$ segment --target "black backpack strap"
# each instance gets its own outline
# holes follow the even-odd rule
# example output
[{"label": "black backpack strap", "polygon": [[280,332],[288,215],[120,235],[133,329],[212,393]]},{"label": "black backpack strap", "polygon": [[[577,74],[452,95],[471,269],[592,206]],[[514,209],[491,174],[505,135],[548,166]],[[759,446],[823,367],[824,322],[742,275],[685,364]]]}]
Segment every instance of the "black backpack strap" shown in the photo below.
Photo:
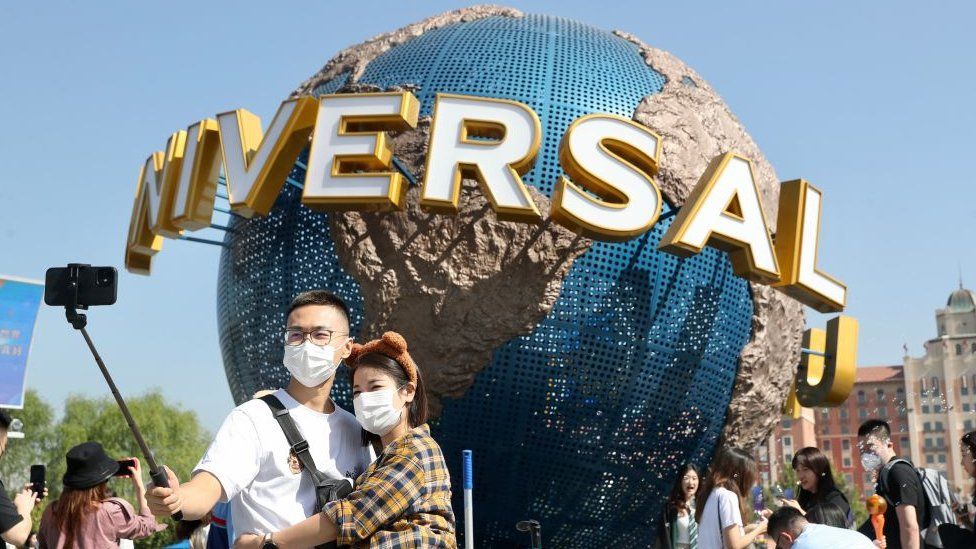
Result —
[{"label": "black backpack strap", "polygon": [[280,400],[272,394],[268,394],[259,398],[269,407],[282,430],[293,452],[305,471],[308,471],[317,484],[320,479],[330,478],[317,469],[309,450],[308,444],[289,413]]}]

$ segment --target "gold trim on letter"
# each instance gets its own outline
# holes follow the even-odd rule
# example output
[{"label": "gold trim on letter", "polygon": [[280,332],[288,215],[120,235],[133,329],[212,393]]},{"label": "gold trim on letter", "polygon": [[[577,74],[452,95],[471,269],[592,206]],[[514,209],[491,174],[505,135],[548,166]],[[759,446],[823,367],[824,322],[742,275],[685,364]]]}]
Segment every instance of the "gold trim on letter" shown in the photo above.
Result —
[{"label": "gold trim on letter", "polygon": [[[184,157],[180,178],[187,186],[184,204],[174,204],[173,224],[181,229],[193,231],[210,227],[221,165],[221,152],[219,126],[216,120],[204,119],[188,127],[187,132],[187,151],[193,151],[192,157]],[[179,184],[173,200],[179,200]]]}]

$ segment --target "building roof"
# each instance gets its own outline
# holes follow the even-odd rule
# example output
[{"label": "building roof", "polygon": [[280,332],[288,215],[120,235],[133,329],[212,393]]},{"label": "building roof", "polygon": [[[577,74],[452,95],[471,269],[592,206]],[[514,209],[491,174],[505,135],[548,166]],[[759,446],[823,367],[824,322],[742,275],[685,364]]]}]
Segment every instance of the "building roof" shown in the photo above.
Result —
[{"label": "building roof", "polygon": [[963,288],[960,284],[960,288],[952,292],[948,298],[946,307],[949,312],[957,313],[960,312],[970,312],[976,310],[976,294],[970,290]]},{"label": "building roof", "polygon": [[894,381],[904,381],[904,373],[902,365],[893,365],[891,366],[859,366],[856,371],[855,383],[872,383]]}]

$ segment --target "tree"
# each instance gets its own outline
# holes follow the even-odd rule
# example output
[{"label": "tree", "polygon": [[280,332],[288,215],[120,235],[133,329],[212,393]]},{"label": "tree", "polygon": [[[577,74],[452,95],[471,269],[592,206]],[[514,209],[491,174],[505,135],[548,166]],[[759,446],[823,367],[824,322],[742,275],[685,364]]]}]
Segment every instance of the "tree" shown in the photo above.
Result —
[{"label": "tree", "polygon": [[29,471],[32,464],[43,464],[49,467],[56,456],[56,445],[54,429],[54,413],[52,407],[42,400],[35,390],[28,390],[25,395],[23,410],[10,410],[11,417],[22,420],[25,439],[10,439],[0,462],[0,475],[9,491],[17,490],[29,481]]}]

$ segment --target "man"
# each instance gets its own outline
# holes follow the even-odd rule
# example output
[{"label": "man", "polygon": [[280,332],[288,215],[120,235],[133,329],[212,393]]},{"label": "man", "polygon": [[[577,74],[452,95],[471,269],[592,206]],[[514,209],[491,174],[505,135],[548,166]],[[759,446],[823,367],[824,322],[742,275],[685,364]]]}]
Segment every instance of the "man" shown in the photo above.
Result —
[{"label": "man", "polygon": [[[0,480],[0,539],[9,544],[19,547],[25,544],[32,531],[31,511],[38,500],[29,483],[15,496],[13,502],[9,499],[6,488]],[[8,440],[8,431],[13,420],[6,410],[0,409],[0,457],[5,451]]]},{"label": "man", "polygon": [[769,538],[775,542],[777,549],[876,549],[876,545],[861,533],[851,530],[818,524],[810,524],[800,511],[792,507],[784,506],[773,513],[768,522],[767,531]]},{"label": "man", "polygon": [[871,419],[862,424],[858,431],[858,444],[863,468],[869,473],[877,472],[876,494],[885,498],[888,507],[885,513],[884,538],[888,549],[921,549],[921,531],[926,523],[926,505],[924,491],[918,474],[913,466],[906,462],[891,463],[896,457],[891,440],[891,430],[887,422],[877,419]]},{"label": "man", "polygon": [[[217,502],[230,502],[234,536],[250,533],[262,534],[277,531],[300,522],[313,515],[316,501],[315,489],[310,475],[303,473],[302,467],[268,405],[261,400],[251,400],[235,408],[226,419],[187,483],[181,485],[172,472],[168,471],[170,488],[153,487],[146,497],[155,516],[164,517],[181,510],[185,519],[197,519],[208,513]],[[364,445],[359,424],[353,415],[335,405],[330,398],[336,369],[340,361],[349,356],[352,346],[349,330],[348,307],[336,296],[324,290],[301,293],[291,303],[281,338],[285,349],[284,365],[292,376],[286,388],[273,393],[289,412],[307,443],[316,468],[335,478],[344,477],[354,479],[367,468],[372,456],[370,449]]]}]

